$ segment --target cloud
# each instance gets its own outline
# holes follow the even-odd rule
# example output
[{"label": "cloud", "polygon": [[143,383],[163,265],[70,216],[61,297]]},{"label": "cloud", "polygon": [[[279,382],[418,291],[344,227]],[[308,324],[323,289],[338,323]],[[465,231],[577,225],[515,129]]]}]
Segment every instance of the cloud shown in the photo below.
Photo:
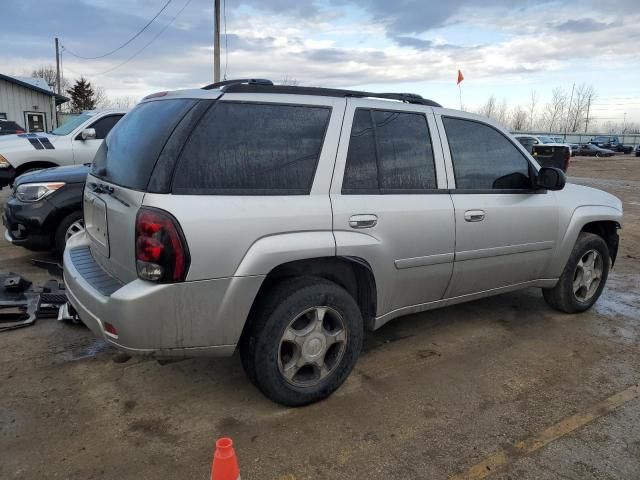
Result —
[{"label": "cloud", "polygon": [[581,19],[571,19],[555,25],[556,29],[561,31],[579,33],[583,33],[594,32],[604,30],[612,26],[612,24],[595,20],[592,18],[583,18]]}]

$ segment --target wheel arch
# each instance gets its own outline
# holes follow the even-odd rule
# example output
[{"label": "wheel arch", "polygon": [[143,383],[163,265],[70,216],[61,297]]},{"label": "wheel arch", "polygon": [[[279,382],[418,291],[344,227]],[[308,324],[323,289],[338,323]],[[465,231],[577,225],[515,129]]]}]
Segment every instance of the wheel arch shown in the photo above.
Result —
[{"label": "wheel arch", "polygon": [[595,234],[604,239],[608,247],[611,260],[611,266],[613,267],[617,256],[619,241],[619,237],[617,232],[621,227],[620,222],[613,220],[596,220],[585,224],[582,228],[580,232],[586,232]]},{"label": "wheel arch", "polygon": [[22,164],[16,167],[16,177],[20,175],[28,170],[35,168],[49,168],[58,167],[59,165],[54,162],[45,160],[37,160],[35,161],[29,161]]},{"label": "wheel arch", "polygon": [[291,261],[280,264],[273,268],[265,277],[253,301],[249,315],[245,323],[244,330],[250,321],[255,308],[262,296],[268,295],[270,290],[284,280],[299,276],[314,276],[328,280],[339,285],[350,293],[356,301],[362,313],[365,327],[372,330],[377,309],[377,293],[375,277],[370,265],[363,258],[344,256],[340,257],[334,256],[324,256]]},{"label": "wheel arch", "polygon": [[618,238],[617,230],[621,228],[622,222],[622,212],[614,207],[606,206],[582,206],[575,209],[558,247],[550,263],[548,278],[557,278],[561,275],[567,261],[580,233],[584,231],[601,235],[609,247],[610,253],[614,253],[611,257],[613,262],[617,253]]}]

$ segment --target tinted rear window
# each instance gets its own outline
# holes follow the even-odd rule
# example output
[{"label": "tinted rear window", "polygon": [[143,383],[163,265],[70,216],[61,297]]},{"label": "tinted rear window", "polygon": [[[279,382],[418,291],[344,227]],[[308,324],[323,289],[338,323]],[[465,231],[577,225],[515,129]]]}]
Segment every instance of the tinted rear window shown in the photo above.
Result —
[{"label": "tinted rear window", "polygon": [[171,133],[184,115],[197,101],[190,99],[176,99],[172,100],[153,101],[140,104],[118,122],[109,135],[104,145],[97,154],[93,164],[92,174],[112,183],[136,190],[145,190],[158,157]]},{"label": "tinted rear window", "polygon": [[180,194],[191,194],[304,195],[310,191],[331,112],[330,108],[324,107],[250,103],[218,102],[203,117],[185,146],[174,177],[173,192]]}]

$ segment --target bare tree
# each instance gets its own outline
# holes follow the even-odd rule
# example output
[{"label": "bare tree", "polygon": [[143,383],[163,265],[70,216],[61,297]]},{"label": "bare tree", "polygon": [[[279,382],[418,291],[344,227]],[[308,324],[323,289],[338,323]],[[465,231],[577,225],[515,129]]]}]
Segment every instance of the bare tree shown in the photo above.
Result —
[{"label": "bare tree", "polygon": [[103,108],[132,109],[139,101],[139,99],[133,96],[120,96],[118,97],[106,97],[99,106]]},{"label": "bare tree", "polygon": [[566,91],[561,87],[555,87],[552,92],[552,98],[545,106],[542,116],[542,120],[544,124],[544,129],[550,131],[548,132],[560,131],[562,124],[562,120],[565,114],[565,110],[567,109],[568,95]]},{"label": "bare tree", "polygon": [[528,114],[526,110],[522,106],[518,105],[511,113],[510,124],[510,128],[515,131],[521,131],[525,129],[527,124]]},{"label": "bare tree", "polygon": [[497,100],[495,96],[491,95],[486,102],[486,103],[479,108],[478,113],[489,118],[493,118],[494,115],[497,108]]},{"label": "bare tree", "polygon": [[581,84],[575,88],[572,102],[567,111],[566,120],[567,121],[566,130],[570,132],[577,132],[580,127],[585,120],[588,108],[595,98],[596,96],[593,86],[585,84]]},{"label": "bare tree", "polygon": [[[47,84],[51,87],[54,92],[57,92],[57,77],[56,68],[51,65],[42,65],[37,68],[32,70],[31,75],[32,78],[41,78],[45,80]],[[71,86],[68,80],[61,76],[61,92],[65,92]]]},{"label": "bare tree", "polygon": [[505,99],[498,100],[494,95],[491,95],[485,104],[479,108],[478,113],[491,119],[499,123],[503,124],[507,124],[509,120],[507,100]]},{"label": "bare tree", "polygon": [[300,83],[295,77],[291,77],[287,75],[284,75],[280,83],[281,85],[294,86],[298,86],[301,84]]},{"label": "bare tree", "polygon": [[535,110],[537,106],[539,98],[537,93],[534,89],[530,94],[530,98],[528,106],[529,114],[529,129],[533,131]]}]

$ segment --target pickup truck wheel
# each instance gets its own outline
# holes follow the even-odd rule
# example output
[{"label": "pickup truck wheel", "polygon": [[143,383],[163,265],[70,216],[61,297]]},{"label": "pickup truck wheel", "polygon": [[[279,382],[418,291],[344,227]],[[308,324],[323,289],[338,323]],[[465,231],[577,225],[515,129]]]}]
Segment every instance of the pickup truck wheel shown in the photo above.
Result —
[{"label": "pickup truck wheel", "polygon": [[54,241],[56,253],[61,257],[64,252],[66,243],[70,236],[84,229],[83,215],[81,211],[75,211],[63,218],[56,230]]},{"label": "pickup truck wheel", "polygon": [[610,257],[608,247],[601,237],[594,234],[583,232],[579,236],[570,257],[556,286],[549,289],[543,289],[543,295],[548,304],[558,310],[568,313],[577,313],[589,309],[598,299],[605,285],[610,267]]},{"label": "pickup truck wheel", "polygon": [[363,335],[363,319],[357,304],[350,294],[339,285],[321,278],[311,277],[297,277],[283,282],[268,292],[254,310],[254,314],[240,343],[240,353],[245,371],[254,384],[271,400],[287,406],[302,406],[326,398],[342,384],[354,366],[361,350]]}]

